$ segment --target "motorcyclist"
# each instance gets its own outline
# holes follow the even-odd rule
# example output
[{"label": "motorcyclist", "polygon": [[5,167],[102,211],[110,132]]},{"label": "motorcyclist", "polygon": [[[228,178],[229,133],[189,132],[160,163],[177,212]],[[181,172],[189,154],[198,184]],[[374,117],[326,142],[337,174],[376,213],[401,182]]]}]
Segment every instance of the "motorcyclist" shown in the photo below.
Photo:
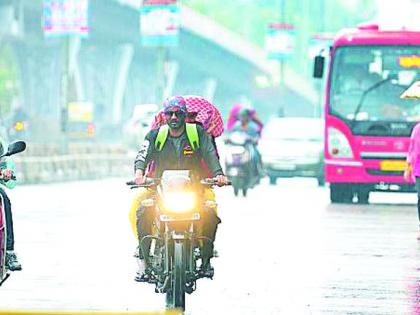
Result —
[{"label": "motorcyclist", "polygon": [[253,147],[252,145],[253,150],[252,155],[254,163],[254,172],[260,177],[264,176],[263,175],[262,159],[257,147],[257,144],[260,137],[261,127],[259,124],[255,123],[253,119],[254,113],[252,109],[248,108],[242,108],[237,114],[238,121],[232,126],[232,131],[241,131],[246,133],[253,141]]},{"label": "motorcyclist", "polygon": [[[2,186],[9,189],[13,189],[16,185],[16,180],[12,179],[16,169],[13,161],[8,157],[2,157],[0,160],[0,193],[3,199],[5,211],[5,216],[7,233],[6,248],[6,265],[9,270],[13,271],[17,271],[22,269],[21,265],[14,250],[14,237],[13,224],[11,202]],[[7,151],[8,146],[6,142],[0,137],[0,155]]]},{"label": "motorcyclist", "polygon": [[[205,127],[201,121],[197,120],[197,116],[199,115],[199,110],[197,106],[193,107],[189,106],[185,96],[181,96],[186,102],[187,111],[185,119],[185,123],[194,123],[200,125],[209,135],[214,146],[216,155],[219,160],[219,155],[218,150],[215,139],[218,135],[219,137],[223,131],[223,121],[220,130],[220,124],[218,130],[214,130],[216,126],[215,122],[210,120],[210,122],[205,129]],[[144,192],[140,190],[134,198],[130,207],[129,214],[129,219],[132,229],[136,238],[138,234],[136,222],[136,214],[137,210],[140,206],[141,202],[144,198],[143,196]],[[165,125],[167,120],[164,113],[164,109],[156,115],[151,127],[154,129],[158,128],[163,125]],[[201,165],[202,169],[207,175],[207,177],[211,177],[212,173],[209,168],[204,159],[201,159]],[[151,174],[154,167],[154,163],[155,162],[151,161],[148,166],[148,173]],[[195,95],[194,100],[204,100],[204,98]],[[210,111],[206,110],[207,114]]]},{"label": "motorcyclist", "polygon": [[227,128],[226,128],[228,131],[232,131],[233,127],[240,121],[241,115],[240,113],[242,112],[242,117],[245,112],[246,112],[246,116],[247,114],[249,120],[253,122],[257,128],[257,129],[260,134],[264,126],[262,122],[258,116],[256,111],[253,107],[240,104],[234,104],[231,109],[229,113],[229,116],[227,122]]},{"label": "motorcyclist", "polygon": [[[148,165],[152,160],[154,165],[153,174],[154,177],[160,177],[163,171],[169,169],[187,169],[192,171],[194,176],[199,179],[206,177],[201,164],[202,159],[205,161],[219,185],[225,185],[228,181],[217,158],[215,148],[210,137],[200,125],[195,125],[198,134],[198,138],[200,146],[197,150],[193,150],[187,134],[187,130],[186,118],[187,112],[186,103],[183,97],[179,96],[175,96],[166,100],[164,104],[164,113],[166,117],[168,132],[166,140],[161,146],[160,151],[156,145],[160,129],[165,127],[165,125],[150,131],[146,136],[144,142],[137,155],[135,162],[135,180],[136,184],[141,184],[145,182],[145,174]],[[204,274],[211,274],[212,272],[210,261],[213,255],[213,245],[216,233],[217,225],[221,222],[217,215],[216,209],[209,209],[202,214],[201,231],[202,235],[211,239],[211,242],[204,242],[201,250],[202,258],[202,270]],[[154,216],[150,208],[140,207],[137,212],[137,222],[138,240],[142,239],[144,236],[152,234],[152,223]],[[140,252],[140,259],[139,270],[136,280],[141,282],[147,280],[144,272],[147,265],[146,257],[142,257]],[[137,196],[138,200],[143,200],[150,197],[154,192],[150,190],[145,189],[141,196]],[[204,190],[204,195],[206,200],[214,200],[214,194],[210,188]]]}]

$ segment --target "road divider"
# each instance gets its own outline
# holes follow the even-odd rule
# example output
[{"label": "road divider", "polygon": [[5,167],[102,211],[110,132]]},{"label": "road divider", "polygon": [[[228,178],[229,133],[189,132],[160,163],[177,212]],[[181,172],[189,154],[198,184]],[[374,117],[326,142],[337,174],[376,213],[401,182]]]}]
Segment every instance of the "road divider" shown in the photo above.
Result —
[{"label": "road divider", "polygon": [[134,156],[117,147],[89,146],[75,146],[70,148],[68,154],[59,154],[58,147],[50,146],[43,148],[32,148],[28,144],[28,152],[19,156],[13,157],[17,170],[16,176],[20,183],[27,184],[45,183],[89,179],[96,179],[112,177],[127,177],[132,176],[133,172]]}]

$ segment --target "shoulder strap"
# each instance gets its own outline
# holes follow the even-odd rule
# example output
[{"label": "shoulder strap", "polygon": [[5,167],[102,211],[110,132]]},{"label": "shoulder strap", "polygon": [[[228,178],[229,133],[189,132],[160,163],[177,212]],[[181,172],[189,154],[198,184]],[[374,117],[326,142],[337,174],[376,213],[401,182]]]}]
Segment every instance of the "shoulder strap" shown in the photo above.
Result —
[{"label": "shoulder strap", "polygon": [[197,125],[193,123],[186,123],[186,131],[188,140],[194,152],[195,151],[200,147],[198,132],[197,129]]},{"label": "shoulder strap", "polygon": [[157,136],[155,140],[155,148],[159,151],[161,151],[167,139],[169,128],[169,126],[168,125],[164,125],[159,128],[159,130]]}]

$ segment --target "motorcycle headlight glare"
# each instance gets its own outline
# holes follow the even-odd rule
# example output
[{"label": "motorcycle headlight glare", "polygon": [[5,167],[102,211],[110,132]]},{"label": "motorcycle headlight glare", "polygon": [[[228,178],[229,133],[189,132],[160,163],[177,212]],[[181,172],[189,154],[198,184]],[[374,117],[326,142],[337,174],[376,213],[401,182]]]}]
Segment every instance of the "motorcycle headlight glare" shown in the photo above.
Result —
[{"label": "motorcycle headlight glare", "polygon": [[194,193],[190,192],[167,192],[164,197],[164,205],[166,210],[176,213],[183,213],[188,212],[194,209],[196,202]]}]

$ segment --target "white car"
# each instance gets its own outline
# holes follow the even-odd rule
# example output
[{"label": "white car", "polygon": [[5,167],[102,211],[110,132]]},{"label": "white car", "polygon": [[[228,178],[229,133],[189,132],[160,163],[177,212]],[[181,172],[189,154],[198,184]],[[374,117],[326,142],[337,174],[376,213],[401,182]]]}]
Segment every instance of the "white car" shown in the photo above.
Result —
[{"label": "white car", "polygon": [[319,118],[280,117],[278,118],[272,118],[267,124],[263,130],[261,138],[259,142],[259,147],[264,167],[270,179],[270,184],[275,184],[278,177],[292,177],[296,176],[305,177],[316,177],[320,186],[324,185],[324,163],[323,159],[324,141],[324,120]]}]

